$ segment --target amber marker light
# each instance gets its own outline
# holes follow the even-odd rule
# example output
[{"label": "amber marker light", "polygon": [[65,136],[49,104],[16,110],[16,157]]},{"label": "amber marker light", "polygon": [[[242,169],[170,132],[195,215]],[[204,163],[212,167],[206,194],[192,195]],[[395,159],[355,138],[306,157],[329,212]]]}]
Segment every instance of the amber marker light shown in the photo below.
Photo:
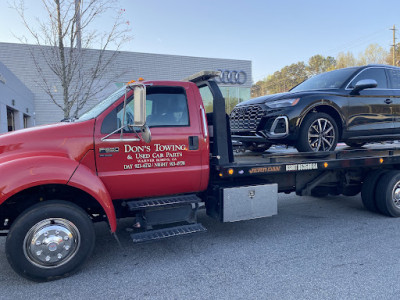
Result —
[{"label": "amber marker light", "polygon": [[144,79],[145,78],[139,77],[138,81],[144,81]]},{"label": "amber marker light", "polygon": [[136,82],[135,80],[132,80],[128,82],[127,85],[129,85]]},{"label": "amber marker light", "polygon": [[296,105],[299,101],[300,99],[301,98],[296,98],[298,99],[295,99],[291,105],[292,106]]},{"label": "amber marker light", "polygon": [[383,158],[380,158],[379,161],[381,164],[385,161],[384,160]]},{"label": "amber marker light", "polygon": [[229,175],[233,175],[234,174],[234,170],[233,169],[229,169],[228,172]]},{"label": "amber marker light", "polygon": [[223,177],[223,174],[221,173],[218,174],[220,175],[218,176]]},{"label": "amber marker light", "polygon": [[328,163],[326,161],[324,164],[325,169],[326,168],[328,167]]}]

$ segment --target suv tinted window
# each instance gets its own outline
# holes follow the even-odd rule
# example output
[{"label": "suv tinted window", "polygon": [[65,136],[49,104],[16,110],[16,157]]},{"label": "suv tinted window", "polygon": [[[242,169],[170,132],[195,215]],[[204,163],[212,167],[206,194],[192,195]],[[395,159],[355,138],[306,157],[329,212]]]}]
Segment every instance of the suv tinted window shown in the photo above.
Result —
[{"label": "suv tinted window", "polygon": [[[178,126],[189,126],[189,119],[187,101],[186,95],[184,89],[180,87],[156,87],[147,87],[146,108],[147,119],[146,122],[149,127]],[[122,103],[107,115],[104,120],[101,127],[101,133],[106,134],[110,133],[121,127],[122,121],[124,119],[124,124],[125,125],[133,123],[134,113],[134,102],[132,101],[133,97],[130,97],[127,101],[125,113],[125,119],[123,116],[123,103]],[[133,132],[133,128],[129,127],[125,127],[123,132]]]},{"label": "suv tinted window", "polygon": [[355,77],[349,85],[349,88],[354,88],[355,84],[359,81],[365,79],[371,79],[376,80],[378,84],[377,87],[379,89],[387,89],[388,87],[386,74],[384,69],[382,68],[369,68],[362,71]]},{"label": "suv tinted window", "polygon": [[307,80],[290,90],[292,92],[297,92],[309,90],[322,89],[336,89],[341,87],[349,78],[356,70],[356,68],[345,68],[324,73],[314,76]]},{"label": "suv tinted window", "polygon": [[391,81],[393,90],[394,89],[400,89],[400,70],[394,69],[388,69],[389,74]]}]

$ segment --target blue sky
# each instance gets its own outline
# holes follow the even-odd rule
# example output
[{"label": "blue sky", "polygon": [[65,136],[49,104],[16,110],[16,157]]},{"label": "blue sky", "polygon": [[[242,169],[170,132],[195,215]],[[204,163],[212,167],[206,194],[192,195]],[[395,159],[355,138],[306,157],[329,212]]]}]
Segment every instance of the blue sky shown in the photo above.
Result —
[{"label": "blue sky", "polygon": [[[340,52],[350,51],[357,55],[373,42],[388,50],[392,43],[392,31],[388,30],[394,25],[400,29],[400,0],[347,0],[326,1],[320,0],[286,0],[274,1],[204,0],[200,1],[180,0],[159,1],[153,0],[120,0],[118,6],[126,10],[125,19],[129,21],[133,38],[131,42],[125,45],[124,50],[131,51],[206,57],[241,59],[251,60],[253,68],[253,80],[259,80],[289,64],[304,61],[316,54],[335,56]],[[13,35],[19,36],[27,34],[16,12],[11,9],[8,0],[0,0],[0,42],[20,42]],[[40,0],[27,0],[28,16],[34,23],[36,17],[45,17]],[[105,15],[99,26],[110,24],[110,16]],[[399,30],[397,34],[400,39]]]}]

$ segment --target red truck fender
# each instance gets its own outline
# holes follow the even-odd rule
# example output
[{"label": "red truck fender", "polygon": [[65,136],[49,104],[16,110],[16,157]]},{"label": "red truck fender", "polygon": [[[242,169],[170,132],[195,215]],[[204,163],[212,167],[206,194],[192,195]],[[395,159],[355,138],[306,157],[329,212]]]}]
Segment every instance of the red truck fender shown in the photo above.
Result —
[{"label": "red truck fender", "polygon": [[5,200],[23,190],[36,186],[48,184],[67,184],[69,179],[77,167],[79,163],[63,156],[44,155],[42,156],[20,157],[3,162],[0,165],[0,193],[2,194],[0,197],[0,204],[2,204]]},{"label": "red truck fender", "polygon": [[74,173],[68,183],[69,185],[84,191],[89,194],[98,201],[104,210],[106,214],[109,221],[110,227],[112,232],[116,231],[117,222],[116,221],[116,216],[113,204],[109,193],[107,189],[103,183],[95,173],[90,169],[84,165],[81,164]]},{"label": "red truck fender", "polygon": [[104,185],[94,172],[87,167],[65,156],[43,155],[42,156],[20,157],[0,163],[0,205],[9,198],[17,193],[32,187],[49,184],[58,184],[69,185],[81,189],[89,194],[101,204],[108,218],[112,232],[116,231],[116,217],[110,196]]}]

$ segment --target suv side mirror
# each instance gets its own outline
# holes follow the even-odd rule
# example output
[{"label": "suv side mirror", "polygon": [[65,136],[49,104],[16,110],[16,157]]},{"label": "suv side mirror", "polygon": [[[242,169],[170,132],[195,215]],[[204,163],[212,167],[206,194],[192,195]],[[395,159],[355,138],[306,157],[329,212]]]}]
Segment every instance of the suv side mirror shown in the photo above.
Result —
[{"label": "suv side mirror", "polygon": [[376,88],[378,85],[376,80],[370,79],[364,79],[359,81],[358,81],[353,89],[352,94],[355,94],[362,90],[370,88]]},{"label": "suv side mirror", "polygon": [[146,121],[146,87],[143,85],[138,85],[134,86],[134,124],[132,125],[136,126],[141,127],[145,125]]}]

